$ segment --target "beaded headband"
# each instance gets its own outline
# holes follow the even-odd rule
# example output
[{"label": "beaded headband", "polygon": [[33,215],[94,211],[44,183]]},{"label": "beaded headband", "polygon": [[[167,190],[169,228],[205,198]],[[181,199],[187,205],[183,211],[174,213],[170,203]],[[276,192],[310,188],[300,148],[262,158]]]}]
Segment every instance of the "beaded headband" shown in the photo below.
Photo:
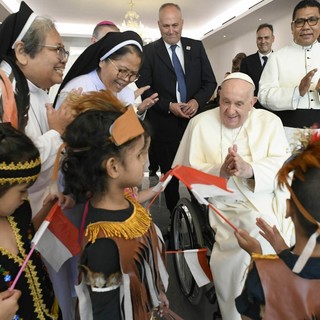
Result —
[{"label": "beaded headband", "polygon": [[8,164],[4,162],[0,163],[0,185],[4,185],[8,183],[11,185],[16,183],[20,184],[34,182],[37,178],[40,172],[41,166],[41,161],[40,157],[33,160],[24,162],[24,163],[20,162],[16,163],[12,162]]}]

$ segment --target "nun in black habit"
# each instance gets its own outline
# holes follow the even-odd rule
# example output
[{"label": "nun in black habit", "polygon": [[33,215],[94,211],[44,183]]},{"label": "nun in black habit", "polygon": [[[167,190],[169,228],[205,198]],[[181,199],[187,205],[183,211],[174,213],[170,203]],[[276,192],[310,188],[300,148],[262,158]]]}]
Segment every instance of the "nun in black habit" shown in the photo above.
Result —
[{"label": "nun in black habit", "polygon": [[[139,78],[139,72],[143,59],[143,42],[140,36],[136,32],[130,31],[124,32],[110,32],[97,42],[91,45],[79,56],[62,82],[55,100],[55,107],[58,109],[65,98],[67,93],[74,89],[82,88],[82,92],[105,90],[111,90],[126,106],[133,105],[136,97],[134,91],[127,86]],[[154,94],[143,101],[137,108],[137,115],[144,115],[146,110],[152,106],[158,99],[156,94]]]}]

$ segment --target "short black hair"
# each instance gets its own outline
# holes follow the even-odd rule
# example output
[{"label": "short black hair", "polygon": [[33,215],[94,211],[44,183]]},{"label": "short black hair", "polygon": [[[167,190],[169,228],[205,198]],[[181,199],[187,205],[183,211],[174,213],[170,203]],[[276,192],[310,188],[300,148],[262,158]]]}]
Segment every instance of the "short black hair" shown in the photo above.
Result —
[{"label": "short black hair", "polygon": [[296,20],[295,19],[296,11],[302,9],[302,8],[311,7],[317,7],[320,14],[320,3],[316,0],[302,0],[295,6],[292,17],[292,21]]}]

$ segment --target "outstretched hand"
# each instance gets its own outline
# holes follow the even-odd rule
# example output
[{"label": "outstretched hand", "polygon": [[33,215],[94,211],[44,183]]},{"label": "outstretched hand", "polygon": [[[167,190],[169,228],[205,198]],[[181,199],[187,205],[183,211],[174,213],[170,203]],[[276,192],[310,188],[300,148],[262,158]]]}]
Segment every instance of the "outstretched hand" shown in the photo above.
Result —
[{"label": "outstretched hand", "polygon": [[150,89],[150,85],[146,85],[148,86],[144,86],[136,89],[134,92],[135,99],[136,99],[143,94],[146,90]]},{"label": "outstretched hand", "polygon": [[265,220],[261,218],[257,218],[256,221],[256,225],[262,230],[258,232],[270,243],[270,244],[273,248],[277,254],[286,249],[288,249],[288,247],[276,226],[271,227]]},{"label": "outstretched hand", "polygon": [[142,101],[137,108],[138,115],[143,113],[150,108],[156,103],[159,101],[158,94],[159,93],[153,93],[152,95]]},{"label": "outstretched hand", "polygon": [[255,253],[263,254],[262,253],[262,249],[260,244],[258,240],[257,240],[249,234],[246,230],[238,229],[239,230],[234,233],[238,241],[239,246],[243,249],[250,255],[254,252]]}]

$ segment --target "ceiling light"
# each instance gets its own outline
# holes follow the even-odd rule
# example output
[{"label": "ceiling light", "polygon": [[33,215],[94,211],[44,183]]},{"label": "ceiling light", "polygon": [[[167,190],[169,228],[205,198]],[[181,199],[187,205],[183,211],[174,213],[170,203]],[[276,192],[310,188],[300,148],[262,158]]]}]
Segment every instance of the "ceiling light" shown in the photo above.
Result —
[{"label": "ceiling light", "polygon": [[[203,27],[203,30],[212,30],[211,32],[217,29],[226,24],[228,24],[234,19],[241,15],[249,10],[249,9],[254,7],[260,3],[265,2],[262,0],[243,0],[241,1],[240,1],[234,6],[225,11],[214,19],[209,23]],[[207,34],[208,32],[204,33],[202,34]]]},{"label": "ceiling light", "polygon": [[152,41],[152,40],[149,35],[147,28],[143,25],[140,19],[140,15],[134,10],[134,4],[133,0],[130,0],[129,5],[130,9],[126,13],[121,27],[121,31],[125,31],[130,30],[137,32],[141,37],[143,39],[144,43],[148,43]]}]

